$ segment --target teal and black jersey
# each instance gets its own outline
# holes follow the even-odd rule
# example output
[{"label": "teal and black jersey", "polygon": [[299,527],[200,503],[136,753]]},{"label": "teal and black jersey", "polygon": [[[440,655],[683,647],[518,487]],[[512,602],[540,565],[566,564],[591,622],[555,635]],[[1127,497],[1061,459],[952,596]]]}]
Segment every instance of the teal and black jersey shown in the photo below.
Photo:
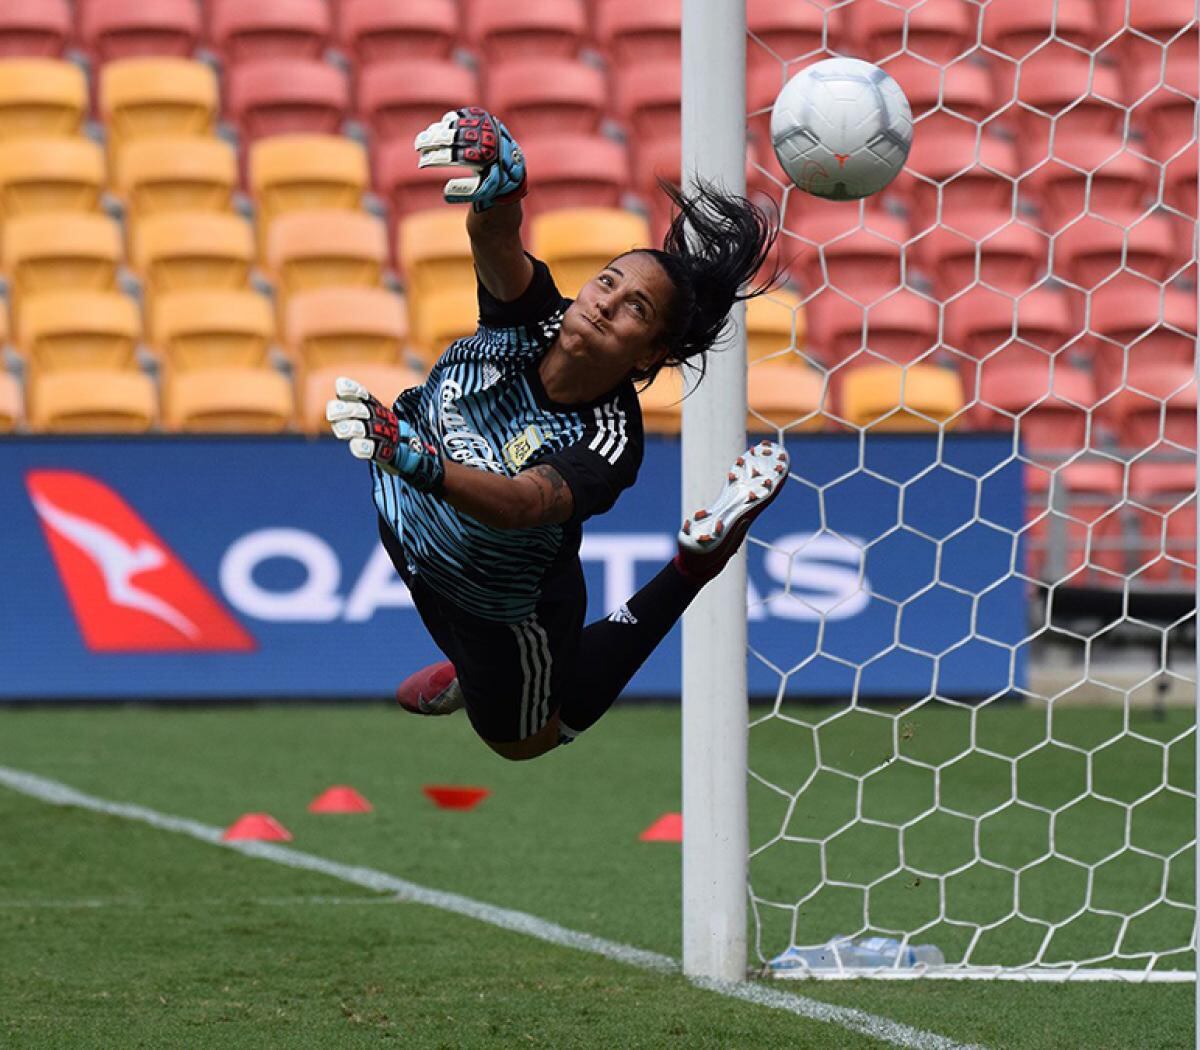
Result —
[{"label": "teal and black jersey", "polygon": [[562,405],[550,400],[539,378],[538,365],[557,333],[569,301],[561,296],[545,264],[535,259],[533,280],[519,299],[503,304],[479,286],[480,325],[474,335],[456,341],[444,352],[422,385],[402,392],[394,409],[449,460],[510,477],[536,464],[551,464],[571,488],[575,513],[567,523],[504,531],[478,523],[437,496],[424,493],[373,467],[375,506],[399,541],[409,569],[440,595],[473,615],[497,622],[516,623],[531,615],[545,586],[558,571],[575,571],[583,521],[612,507],[620,493],[634,482],[642,460],[644,443],[640,408],[632,382],[627,380],[604,396],[588,404]]}]

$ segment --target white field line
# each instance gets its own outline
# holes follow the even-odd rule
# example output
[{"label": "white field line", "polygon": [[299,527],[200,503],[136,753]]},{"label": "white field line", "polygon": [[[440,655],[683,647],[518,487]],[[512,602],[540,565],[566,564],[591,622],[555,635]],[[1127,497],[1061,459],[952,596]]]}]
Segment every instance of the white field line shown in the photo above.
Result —
[{"label": "white field line", "polygon": [[44,910],[149,909],[168,908],[184,903],[187,907],[200,906],[226,907],[242,905],[273,907],[324,905],[373,905],[394,903],[396,897],[362,896],[353,897],[309,895],[308,896],[188,898],[186,902],[174,902],[125,897],[0,899],[0,910]]},{"label": "white field line", "polygon": [[[680,965],[674,958],[569,929],[524,912],[494,906],[454,893],[427,888],[376,869],[343,864],[292,848],[263,842],[224,842],[221,828],[136,805],[110,801],[77,791],[64,783],[0,765],[0,783],[17,792],[54,805],[72,806],[149,825],[291,868],[311,871],[379,892],[395,894],[395,900],[423,904],[551,943],[592,953],[639,968],[664,973],[679,973]],[[833,1024],[892,1045],[917,1050],[983,1050],[975,1045],[961,1044],[941,1036],[853,1008],[842,1007],[753,983],[731,983],[692,979],[693,985],[728,997],[792,1013],[816,1021]]]}]

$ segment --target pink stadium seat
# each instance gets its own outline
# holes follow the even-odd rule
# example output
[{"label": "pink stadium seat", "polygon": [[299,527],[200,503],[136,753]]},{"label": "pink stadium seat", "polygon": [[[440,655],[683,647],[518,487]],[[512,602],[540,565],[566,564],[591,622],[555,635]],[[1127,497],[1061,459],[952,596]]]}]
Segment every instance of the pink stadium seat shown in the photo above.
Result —
[{"label": "pink stadium seat", "polygon": [[1132,372],[1149,363],[1192,367],[1195,358],[1196,316],[1194,295],[1175,288],[1160,289],[1152,284],[1108,286],[1093,292],[1088,326],[1097,337],[1092,364],[1098,389],[1103,396],[1121,387],[1126,367]]},{"label": "pink stadium seat", "polygon": [[356,66],[410,59],[450,59],[461,25],[455,0],[409,0],[401,5],[393,0],[342,0],[340,7],[339,39]]},{"label": "pink stadium seat", "polygon": [[1014,294],[1030,289],[1046,270],[1049,248],[1049,236],[1022,221],[1014,220],[1010,211],[981,211],[971,214],[964,211],[956,215],[954,228],[937,226],[914,242],[913,255],[931,277],[938,297],[947,298],[981,281],[994,288]]},{"label": "pink stadium seat", "polygon": [[1068,42],[1085,48],[1097,46],[1099,33],[1093,0],[992,0],[982,10],[982,38],[986,45],[1014,59],[1021,59],[1051,39]]},{"label": "pink stadium seat", "polygon": [[470,0],[469,31],[486,65],[521,58],[537,57],[572,58],[579,53],[587,33],[586,11],[583,0],[523,0],[520,4],[509,0]]},{"label": "pink stadium seat", "polygon": [[99,65],[115,59],[146,56],[189,58],[199,41],[201,29],[199,10],[194,0],[154,0],[153,4],[139,0],[88,0],[82,6],[80,28],[84,47]]},{"label": "pink stadium seat", "polygon": [[379,144],[374,153],[376,164],[375,187],[389,204],[393,221],[414,212],[446,206],[443,196],[443,185],[451,178],[471,173],[465,168],[417,168],[411,142],[397,139]]},{"label": "pink stadium seat", "polygon": [[1155,165],[1144,159],[1119,136],[1075,135],[1055,139],[1053,158],[1030,178],[1031,190],[1041,202],[1042,227],[1055,232],[1085,212],[1106,217],[1124,214],[1131,210],[1140,210],[1154,202],[1157,195],[1158,172]]},{"label": "pink stadium seat", "polygon": [[994,114],[992,82],[986,68],[969,59],[962,59],[943,65],[935,65],[903,52],[883,63],[882,68],[901,85],[910,104],[915,126],[915,137],[940,136],[973,129]]},{"label": "pink stadium seat", "polygon": [[360,71],[357,86],[358,108],[376,143],[397,140],[405,143],[415,161],[415,154],[411,153],[414,137],[448,111],[479,103],[482,99],[477,76],[473,71],[455,62],[437,59],[412,59],[367,66]]},{"label": "pink stadium seat", "polygon": [[902,246],[908,239],[907,225],[901,220],[881,214],[869,216],[866,225],[846,232],[842,219],[826,216],[801,220],[797,230],[802,240],[797,242],[800,251],[791,269],[805,293],[814,292],[827,283],[859,303],[867,304],[891,292],[900,286]]},{"label": "pink stadium seat", "polygon": [[1169,452],[1195,450],[1197,429],[1197,389],[1194,368],[1186,364],[1151,363],[1147,361],[1129,369],[1126,384],[1115,396],[1104,402],[1100,410],[1116,430],[1119,443],[1128,450],[1154,449]]},{"label": "pink stadium seat", "polygon": [[859,355],[857,363],[878,363],[882,360],[906,364],[926,357],[938,343],[938,307],[931,300],[904,287],[865,308],[830,290],[819,293],[808,306],[810,344],[828,365],[835,365]]},{"label": "pink stadium seat", "polygon": [[932,136],[917,136],[923,147],[918,151],[915,146],[908,163],[894,182],[895,192],[909,207],[914,231],[924,231],[939,220],[939,195],[941,204],[940,222],[961,229],[956,220],[959,215],[975,213],[980,210],[1014,213],[1020,168],[1014,144],[996,135],[977,136],[974,130],[948,130]]},{"label": "pink stadium seat", "polygon": [[320,61],[287,58],[255,60],[231,67],[228,78],[228,99],[231,116],[237,124],[244,144],[282,134],[337,134],[346,116],[349,104],[349,90],[345,75],[335,67]]},{"label": "pink stadium seat", "polygon": [[1183,65],[1190,68],[1187,75],[1190,82],[1185,91],[1173,84],[1158,86],[1157,70],[1154,85],[1136,96],[1132,110],[1132,126],[1143,133],[1150,155],[1159,160],[1166,160],[1187,147],[1195,150],[1195,130],[1196,102],[1200,77],[1200,59],[1193,53]]},{"label": "pink stadium seat", "polygon": [[243,62],[273,58],[322,59],[331,33],[331,17],[327,0],[256,0],[252,4],[241,0],[215,0],[211,10],[211,36],[217,52],[226,63],[235,65]]},{"label": "pink stadium seat", "polygon": [[1103,50],[1105,54],[1114,53],[1127,70],[1159,69],[1165,47],[1169,82],[1173,79],[1176,63],[1194,60],[1198,50],[1196,10],[1192,0],[1100,0],[1102,37],[1107,38],[1118,32],[1113,44]]},{"label": "pink stadium seat", "polygon": [[[1030,519],[1038,519],[1024,531],[1026,542],[1026,570],[1029,575],[1053,583],[1063,582],[1071,586],[1114,586],[1125,571],[1125,548],[1121,523],[1124,471],[1117,463],[1084,461],[1066,464],[1053,471],[1027,467],[1025,473],[1030,496]],[[1056,540],[1062,552],[1053,550]]]},{"label": "pink stadium seat", "polygon": [[1117,275],[1143,275],[1158,283],[1166,282],[1179,267],[1175,255],[1176,231],[1170,217],[1166,214],[1132,210],[1107,217],[1086,214],[1055,236],[1055,276],[1089,290],[1111,280]]},{"label": "pink stadium seat", "polygon": [[1032,456],[1060,456],[1074,454],[1086,445],[1088,411],[1095,403],[1095,393],[1091,377],[1087,372],[1057,363],[1052,374],[1038,375],[1023,367],[995,368],[985,373],[981,380],[978,405],[974,411],[977,426],[984,429],[1012,430],[1014,423],[1019,427],[1019,439]]},{"label": "pink stadium seat", "polygon": [[528,215],[566,207],[618,207],[629,180],[627,153],[622,145],[604,137],[572,135],[531,138],[522,143],[528,162],[530,192],[524,203]]},{"label": "pink stadium seat", "polygon": [[681,133],[681,102],[682,86],[681,67],[678,62],[666,61],[660,63],[637,65],[616,69],[614,77],[615,110],[629,132],[629,140],[634,143],[663,138],[679,139]]},{"label": "pink stadium seat", "polygon": [[557,133],[576,133],[589,134],[598,131],[607,105],[607,83],[603,72],[593,66],[574,59],[536,57],[509,60],[490,68],[486,80],[486,101],[489,109],[501,115],[505,123],[519,139]]},{"label": "pink stadium seat", "polygon": [[850,28],[857,47],[855,53],[874,62],[878,62],[903,50],[937,64],[949,63],[974,47],[978,32],[979,7],[964,0],[903,0],[899,3],[888,0],[859,0],[847,9]]},{"label": "pink stadium seat", "polygon": [[1163,166],[1163,195],[1165,203],[1183,215],[1193,219],[1197,216],[1197,200],[1198,160],[1200,160],[1200,150],[1187,149]]},{"label": "pink stadium seat", "polygon": [[1130,467],[1130,512],[1136,522],[1138,541],[1133,552],[1135,581],[1165,587],[1194,588],[1196,576],[1196,544],[1197,528],[1195,468],[1192,463],[1159,462],[1139,460]]},{"label": "pink stadium seat", "polygon": [[0,58],[19,57],[61,58],[72,33],[72,10],[66,0],[18,0],[4,4],[0,12]]},{"label": "pink stadium seat", "polygon": [[747,64],[750,69],[771,68],[778,74],[781,63],[808,56],[813,60],[830,55],[840,45],[843,16],[841,9],[822,9],[816,5],[781,3],[776,0],[748,0],[746,8],[747,29],[752,38],[748,41]]},{"label": "pink stadium seat", "polygon": [[605,0],[596,10],[595,24],[597,41],[608,54],[612,64],[617,67],[646,62],[679,61],[680,55],[682,0],[664,0],[658,3],[647,3],[643,0]]}]

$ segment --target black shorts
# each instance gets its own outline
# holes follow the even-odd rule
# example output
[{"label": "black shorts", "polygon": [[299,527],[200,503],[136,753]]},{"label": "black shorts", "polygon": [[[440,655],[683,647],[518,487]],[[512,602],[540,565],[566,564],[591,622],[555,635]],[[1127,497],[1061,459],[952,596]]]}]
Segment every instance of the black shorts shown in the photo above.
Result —
[{"label": "black shorts", "polygon": [[540,731],[558,709],[575,667],[586,608],[586,587],[579,559],[549,577],[534,613],[519,623],[509,624],[486,620],[461,609],[408,571],[401,546],[385,520],[379,519],[380,538],[393,563],[409,589],[415,605],[431,637],[456,670],[472,726],[484,740],[500,743],[522,740]]}]

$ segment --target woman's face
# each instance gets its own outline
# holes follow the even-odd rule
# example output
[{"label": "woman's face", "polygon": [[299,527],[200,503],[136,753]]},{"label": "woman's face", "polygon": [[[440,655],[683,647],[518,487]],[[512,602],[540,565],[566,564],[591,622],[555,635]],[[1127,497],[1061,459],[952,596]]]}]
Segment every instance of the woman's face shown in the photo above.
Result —
[{"label": "woman's face", "polygon": [[564,316],[562,334],[567,340],[567,348],[617,378],[651,366],[667,351],[662,341],[665,314],[673,292],[671,281],[657,261],[650,254],[635,251],[615,259],[584,286]]}]

